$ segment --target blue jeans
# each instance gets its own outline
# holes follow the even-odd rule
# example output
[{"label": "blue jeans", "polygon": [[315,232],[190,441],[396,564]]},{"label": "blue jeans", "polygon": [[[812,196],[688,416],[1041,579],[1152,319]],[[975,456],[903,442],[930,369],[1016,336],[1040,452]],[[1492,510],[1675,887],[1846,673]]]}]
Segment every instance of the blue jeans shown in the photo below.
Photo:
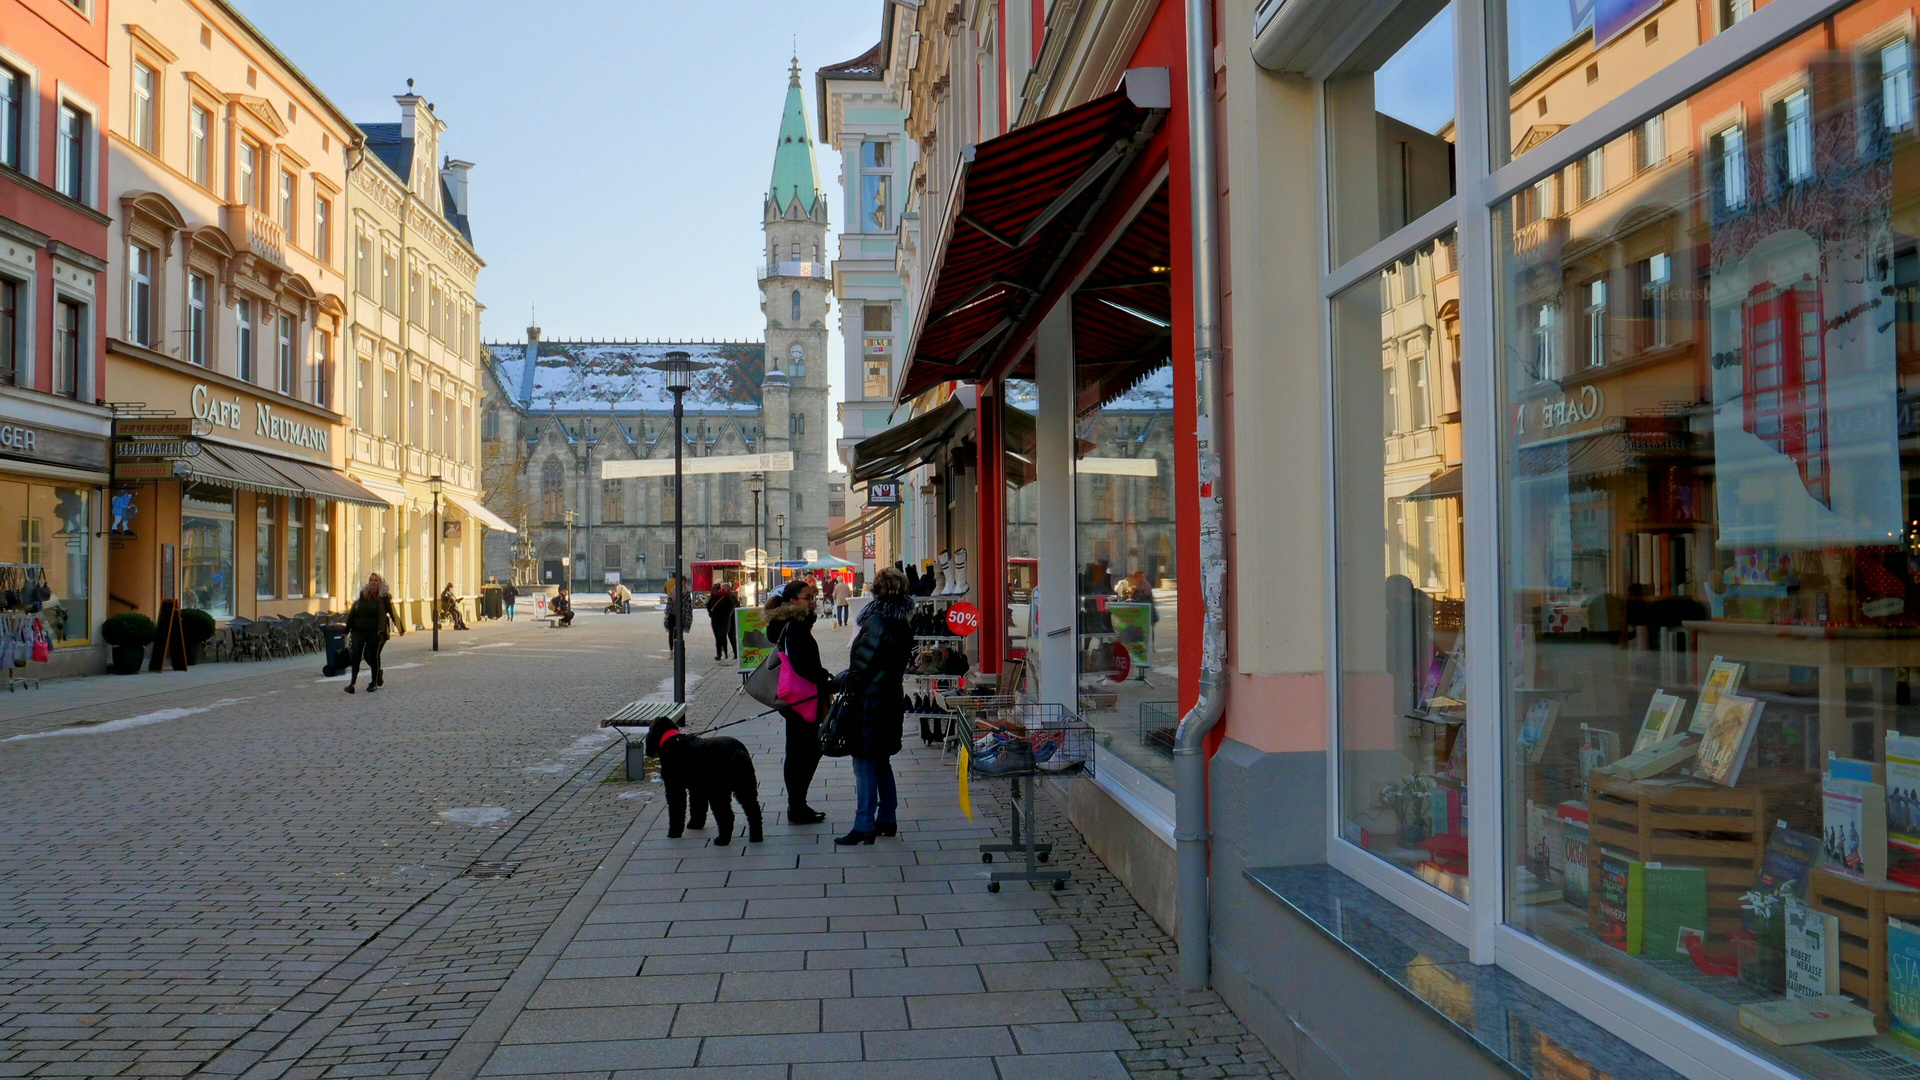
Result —
[{"label": "blue jeans", "polygon": [[515,602],[511,599],[507,599],[504,604],[504,613],[507,620],[512,621],[515,616]]},{"label": "blue jeans", "polygon": [[889,758],[867,759],[855,756],[851,760],[856,782],[856,812],[853,829],[864,832],[874,831],[876,825],[892,825],[896,819],[897,798],[894,775]]}]

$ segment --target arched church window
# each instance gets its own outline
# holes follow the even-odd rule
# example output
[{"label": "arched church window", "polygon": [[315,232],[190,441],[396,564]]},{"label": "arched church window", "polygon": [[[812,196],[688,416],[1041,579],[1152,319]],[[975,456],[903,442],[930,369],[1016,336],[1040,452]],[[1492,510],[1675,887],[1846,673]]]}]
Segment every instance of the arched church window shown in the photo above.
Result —
[{"label": "arched church window", "polygon": [[564,519],[564,471],[559,461],[551,459],[544,464],[542,472],[542,493],[543,517],[545,521],[556,522]]},{"label": "arched church window", "polygon": [[499,414],[497,408],[487,408],[483,414],[483,441],[497,441],[500,436]]},{"label": "arched church window", "polygon": [[801,295],[798,290],[794,290],[791,295],[791,318],[797,327],[801,318]]},{"label": "arched church window", "polygon": [[790,244],[790,257],[792,261],[798,261],[800,256],[800,247],[799,242],[795,241]]}]

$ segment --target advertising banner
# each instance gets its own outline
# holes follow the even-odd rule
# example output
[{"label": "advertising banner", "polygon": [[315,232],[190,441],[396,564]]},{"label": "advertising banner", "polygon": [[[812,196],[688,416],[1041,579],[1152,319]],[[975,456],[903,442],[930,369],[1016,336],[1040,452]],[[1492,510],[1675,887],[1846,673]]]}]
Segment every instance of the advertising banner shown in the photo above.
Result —
[{"label": "advertising banner", "polygon": [[756,670],[774,648],[765,632],[767,623],[764,609],[757,606],[743,606],[735,610],[736,633],[738,646],[738,671],[743,674]]},{"label": "advertising banner", "polygon": [[1133,665],[1144,667],[1148,662],[1151,646],[1152,622],[1152,605],[1147,603],[1130,603],[1111,601],[1106,605],[1115,633],[1120,644],[1124,646]]}]

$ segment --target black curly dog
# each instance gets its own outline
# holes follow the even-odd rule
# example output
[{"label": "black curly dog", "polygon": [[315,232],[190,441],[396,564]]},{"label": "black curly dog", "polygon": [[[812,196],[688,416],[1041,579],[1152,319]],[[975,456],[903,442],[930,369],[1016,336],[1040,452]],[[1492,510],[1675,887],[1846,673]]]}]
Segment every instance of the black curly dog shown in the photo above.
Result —
[{"label": "black curly dog", "polygon": [[[707,811],[711,809],[718,831],[714,844],[727,845],[732,839],[734,819],[731,803],[737,798],[746,816],[749,842],[763,842],[761,806],[757,794],[757,781],[751,754],[739,740],[725,736],[703,737],[679,731],[669,719],[654,720],[644,741],[647,755],[658,758],[667,792],[670,838],[682,837],[684,824],[696,829],[704,828]],[[687,804],[689,792],[692,796],[690,815]]]}]

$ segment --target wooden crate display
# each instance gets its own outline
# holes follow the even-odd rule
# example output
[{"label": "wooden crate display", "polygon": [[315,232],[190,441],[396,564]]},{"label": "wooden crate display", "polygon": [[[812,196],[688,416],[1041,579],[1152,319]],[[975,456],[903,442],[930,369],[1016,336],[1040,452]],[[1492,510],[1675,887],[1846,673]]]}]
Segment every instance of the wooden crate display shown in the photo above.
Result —
[{"label": "wooden crate display", "polygon": [[1892,883],[1867,883],[1817,868],[1810,877],[1807,902],[1812,907],[1838,916],[1840,930],[1839,957],[1841,990],[1864,1001],[1883,1029],[1887,1026],[1887,921],[1889,916],[1920,923],[1920,891]]},{"label": "wooden crate display", "polygon": [[1603,847],[1644,862],[1704,868],[1706,872],[1708,897],[1708,947],[1719,954],[1731,951],[1727,935],[1743,926],[1740,896],[1752,888],[1763,860],[1767,838],[1778,819],[1803,829],[1810,823],[1813,805],[1805,775],[1759,777],[1734,789],[1700,781],[1661,779],[1633,781],[1596,772],[1591,775],[1589,794],[1589,920],[1598,928]]}]

